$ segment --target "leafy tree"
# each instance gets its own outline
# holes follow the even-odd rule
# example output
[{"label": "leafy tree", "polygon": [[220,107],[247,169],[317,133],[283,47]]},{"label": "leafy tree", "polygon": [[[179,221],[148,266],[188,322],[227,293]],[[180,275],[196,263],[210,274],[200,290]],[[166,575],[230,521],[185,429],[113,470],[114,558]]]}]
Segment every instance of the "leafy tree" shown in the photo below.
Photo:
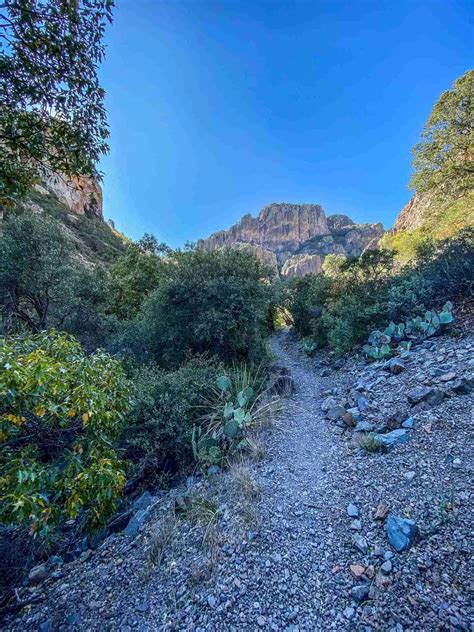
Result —
[{"label": "leafy tree", "polygon": [[160,282],[167,274],[168,265],[162,255],[170,254],[171,250],[163,244],[159,244],[154,236],[147,234],[136,244],[131,244],[126,251],[111,268],[111,276],[108,301],[109,313],[116,315],[119,319],[129,319],[135,317],[145,299],[153,290],[157,288]]},{"label": "leafy tree", "polygon": [[469,70],[455,82],[452,89],[443,93],[435,105],[422,133],[421,141],[414,147],[414,171],[410,185],[417,193],[433,192],[446,196],[455,196],[460,195],[474,188],[474,70]]},{"label": "leafy tree", "polygon": [[175,252],[168,265],[168,276],[146,300],[138,317],[135,345],[139,353],[149,354],[164,366],[175,366],[181,364],[188,353],[197,354],[208,352],[226,361],[253,358],[262,353],[264,327],[270,299],[270,272],[250,253],[230,249],[212,252],[196,251]]},{"label": "leafy tree", "polygon": [[84,517],[92,528],[98,526],[112,514],[125,481],[123,468],[114,449],[114,442],[120,434],[124,417],[130,405],[129,387],[119,362],[101,352],[87,356],[74,338],[53,332],[31,336],[0,339],[0,518],[7,523],[29,524],[33,532],[48,533],[51,526],[68,518]]},{"label": "leafy tree", "polygon": [[79,0],[68,2],[56,0],[4,0],[1,6],[0,21],[0,191],[0,202],[8,202],[25,194],[36,179],[40,178],[45,169],[69,175],[95,175],[95,164],[107,148],[108,131],[104,104],[104,92],[99,83],[97,68],[104,56],[103,35],[106,21],[111,21],[113,0]]},{"label": "leafy tree", "polygon": [[6,329],[16,321],[20,321],[35,333],[48,327],[52,306],[63,301],[73,274],[70,258],[71,245],[56,221],[31,213],[11,217],[5,224],[4,232],[0,239],[0,296],[4,325]]},{"label": "leafy tree", "polygon": [[104,341],[106,294],[108,279],[106,271],[100,267],[89,269],[72,259],[73,244],[57,221],[29,212],[10,217],[5,223],[3,234],[0,238],[0,307],[4,331],[14,331],[25,327],[35,334],[52,326],[69,331],[87,343],[87,348],[93,348]]}]

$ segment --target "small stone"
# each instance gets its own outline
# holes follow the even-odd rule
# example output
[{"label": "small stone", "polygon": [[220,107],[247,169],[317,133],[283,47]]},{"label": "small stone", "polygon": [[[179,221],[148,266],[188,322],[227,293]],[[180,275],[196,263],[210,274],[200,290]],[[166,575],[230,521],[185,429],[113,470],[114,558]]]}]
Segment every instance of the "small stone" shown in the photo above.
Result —
[{"label": "small stone", "polygon": [[392,571],[392,563],[389,559],[388,561],[385,561],[381,566],[381,572],[385,574],[386,575],[390,574]]},{"label": "small stone", "polygon": [[410,440],[410,435],[406,429],[397,429],[384,434],[375,434],[374,439],[378,444],[388,450],[400,444],[405,443]]},{"label": "small stone", "polygon": [[153,499],[149,491],[145,491],[139,498],[135,500],[131,507],[132,511],[136,512],[135,511],[147,509],[151,503]]},{"label": "small stone", "polygon": [[405,479],[409,482],[410,482],[415,478],[416,474],[416,472],[412,470],[405,472],[403,475]]},{"label": "small stone", "polygon": [[343,612],[343,614],[345,618],[350,620],[351,619],[355,616],[355,609],[352,607],[346,607]]},{"label": "small stone", "polygon": [[332,408],[337,405],[337,401],[332,397],[327,397],[322,401],[321,406],[321,410],[326,413]]},{"label": "small stone", "polygon": [[377,508],[374,515],[374,519],[377,520],[385,520],[386,517],[389,511],[389,509],[388,505],[382,502],[377,506]]},{"label": "small stone", "polygon": [[357,564],[352,564],[348,567],[351,573],[355,578],[359,578],[364,574],[365,570],[366,570],[364,566]]},{"label": "small stone", "polygon": [[81,563],[87,561],[91,556],[92,555],[92,551],[91,550],[87,550],[87,551],[82,552],[79,558],[79,560]]},{"label": "small stone", "polygon": [[401,360],[397,358],[393,358],[388,361],[388,370],[393,374],[397,375],[405,370],[405,363]]},{"label": "small stone", "polygon": [[348,516],[353,518],[357,518],[359,516],[359,512],[357,506],[353,503],[349,503],[347,506],[346,511]]},{"label": "small stone", "polygon": [[356,531],[361,531],[362,528],[361,521],[357,519],[353,520],[352,520],[350,524],[350,529]]},{"label": "small stone", "polygon": [[149,517],[150,513],[148,508],[144,510],[140,510],[135,513],[130,520],[128,524],[124,530],[124,534],[130,537],[135,537],[142,528],[144,524]]},{"label": "small stone", "polygon": [[330,420],[334,420],[341,419],[346,414],[346,410],[343,406],[339,405],[334,405],[336,406],[332,406],[327,412],[327,415]]},{"label": "small stone", "polygon": [[459,380],[457,380],[450,385],[451,390],[456,394],[459,395],[469,394],[473,389],[474,384],[473,383],[473,379],[462,378]]},{"label": "small stone", "polygon": [[[360,395],[356,397],[356,403],[358,408],[361,412],[365,412],[369,409],[370,405],[369,401],[364,397]],[[355,390],[360,390],[358,389],[357,389],[357,385]]]},{"label": "small stone", "polygon": [[360,603],[368,598],[369,594],[370,587],[366,584],[362,584],[357,586],[352,587],[351,592],[351,596],[356,602]]},{"label": "small stone", "polygon": [[402,423],[402,428],[411,429],[413,429],[415,424],[414,418],[413,417],[409,417],[404,421]]},{"label": "small stone", "polygon": [[355,432],[372,432],[375,428],[374,424],[371,423],[365,420],[364,420],[357,422],[357,423],[354,429]]},{"label": "small stone", "polygon": [[207,598],[208,605],[212,608],[215,608],[217,602],[216,598],[212,595],[209,595]]},{"label": "small stone", "polygon": [[40,624],[39,627],[39,632],[51,632],[52,628],[52,621],[49,619]]},{"label": "small stone", "polygon": [[260,627],[264,627],[266,624],[266,619],[265,617],[260,615],[260,616],[257,617],[257,623],[259,626]]},{"label": "small stone", "polygon": [[390,543],[398,552],[402,552],[410,548],[414,541],[418,531],[418,528],[415,521],[391,515],[388,516],[386,529],[388,538]]},{"label": "small stone", "polygon": [[44,563],[40,565],[36,566],[30,570],[28,577],[30,584],[34,585],[39,583],[45,579],[48,575],[47,567]]},{"label": "small stone", "polygon": [[368,546],[367,542],[365,538],[359,534],[355,534],[357,535],[354,535],[352,540],[353,544],[363,555],[367,554],[368,550]]},{"label": "small stone", "polygon": [[461,466],[461,459],[459,458],[455,458],[453,461],[453,467],[457,468]]},{"label": "small stone", "polygon": [[440,381],[445,382],[447,382],[452,380],[456,377],[456,373],[452,372],[448,372],[440,376]]},{"label": "small stone", "polygon": [[426,401],[434,392],[433,388],[426,386],[418,386],[408,392],[407,397],[409,403],[413,405],[417,404],[422,401]]}]

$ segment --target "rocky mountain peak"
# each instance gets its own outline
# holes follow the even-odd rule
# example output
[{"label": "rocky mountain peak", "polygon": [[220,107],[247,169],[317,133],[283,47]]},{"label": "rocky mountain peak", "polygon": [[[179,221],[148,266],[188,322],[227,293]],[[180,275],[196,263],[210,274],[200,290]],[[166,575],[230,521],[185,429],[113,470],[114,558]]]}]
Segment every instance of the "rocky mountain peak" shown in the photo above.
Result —
[{"label": "rocky mountain peak", "polygon": [[304,274],[320,272],[325,255],[333,253],[354,256],[361,254],[368,244],[378,240],[384,232],[382,224],[355,224],[351,218],[342,214],[331,215],[327,217],[321,205],[316,204],[274,203],[262,208],[257,217],[247,214],[229,229],[216,232],[209,237],[198,241],[198,248],[211,250],[245,243],[253,246],[257,255],[267,262],[271,259],[270,254],[274,253],[276,263],[281,269],[281,274],[288,276],[303,276]]}]

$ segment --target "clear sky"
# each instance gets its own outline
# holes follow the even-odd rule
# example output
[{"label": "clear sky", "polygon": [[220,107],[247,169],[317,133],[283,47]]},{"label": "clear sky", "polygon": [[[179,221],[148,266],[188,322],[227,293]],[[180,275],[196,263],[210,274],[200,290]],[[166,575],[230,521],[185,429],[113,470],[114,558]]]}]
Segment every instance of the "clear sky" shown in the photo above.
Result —
[{"label": "clear sky", "polygon": [[471,0],[324,0],[218,0],[116,0],[115,22],[107,31],[107,57],[101,69],[111,131],[111,153],[103,159],[105,216],[114,219],[118,227],[134,239],[148,231],[175,247],[234,224],[245,212],[254,214],[270,202],[321,203],[328,214],[345,212],[358,222],[383,221],[387,228],[410,196],[407,186],[410,172],[411,150],[437,97],[474,63],[473,26],[474,6]]}]

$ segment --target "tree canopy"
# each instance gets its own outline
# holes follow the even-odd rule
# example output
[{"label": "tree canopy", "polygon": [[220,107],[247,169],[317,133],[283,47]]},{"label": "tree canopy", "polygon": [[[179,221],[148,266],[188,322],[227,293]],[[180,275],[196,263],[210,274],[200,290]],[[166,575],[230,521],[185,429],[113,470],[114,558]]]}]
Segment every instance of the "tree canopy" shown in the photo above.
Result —
[{"label": "tree canopy", "polygon": [[435,105],[422,133],[421,140],[414,148],[413,174],[410,185],[417,193],[433,192],[445,196],[456,196],[461,195],[474,188],[474,71],[470,70],[456,80],[452,89],[443,93]]},{"label": "tree canopy", "polygon": [[103,34],[106,22],[111,21],[113,0],[78,0],[74,2],[64,2],[56,0],[3,0],[0,13],[0,187],[0,203],[7,203],[27,193],[31,185],[47,170],[68,175],[96,175],[95,164],[107,149],[108,130],[104,105],[104,92],[99,83],[97,69],[104,56]]}]

